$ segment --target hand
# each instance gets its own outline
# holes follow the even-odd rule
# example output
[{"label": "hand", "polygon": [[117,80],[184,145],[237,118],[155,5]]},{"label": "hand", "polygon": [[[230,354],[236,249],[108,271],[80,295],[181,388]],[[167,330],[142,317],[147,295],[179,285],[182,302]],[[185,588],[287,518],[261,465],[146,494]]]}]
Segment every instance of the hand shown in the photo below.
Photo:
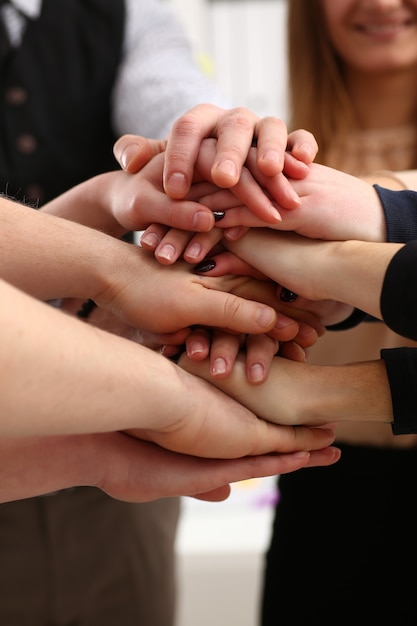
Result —
[{"label": "hand", "polygon": [[[282,221],[271,227],[281,230],[293,231],[306,237],[331,240],[345,240],[350,239],[386,242],[386,227],[383,209],[375,189],[369,184],[361,179],[316,163],[311,163],[309,175],[299,180],[291,179],[291,183],[300,198],[300,206],[295,210],[287,210],[278,204]],[[268,226],[255,218],[253,213],[242,207],[229,209],[222,221],[222,228],[234,227],[240,224],[246,227]],[[256,179],[276,199],[279,188],[275,180],[261,175],[252,156],[248,166]],[[216,205],[209,207],[216,211]]]},{"label": "hand", "polygon": [[180,358],[179,365],[191,373],[207,380],[264,419],[273,423],[316,426],[324,424],[334,424],[339,421],[362,421],[389,422],[393,421],[392,401],[386,369],[383,360],[353,363],[337,366],[327,366],[311,365],[282,358],[278,356],[273,359],[268,379],[261,385],[251,386],[246,379],[244,354],[239,354],[231,375],[225,378],[211,378],[209,359],[201,362],[192,361],[185,354]]},{"label": "hand", "polygon": [[203,459],[171,452],[158,447],[154,444],[138,440],[121,433],[108,433],[77,436],[3,438],[0,442],[0,462],[2,479],[0,487],[0,503],[32,497],[75,486],[92,486],[100,488],[111,497],[130,502],[143,502],[165,497],[184,495],[212,501],[226,500],[230,492],[229,483],[256,477],[280,474],[316,465],[327,465],[337,461],[339,454],[336,448],[326,448],[322,450],[228,460]]},{"label": "hand", "polygon": [[[189,191],[193,177],[194,166],[203,139],[211,137],[217,139],[216,156],[212,164],[212,179],[218,186],[227,188],[234,187],[240,179],[241,169],[247,158],[249,150],[255,136],[258,148],[257,161],[260,171],[267,176],[273,176],[282,172],[284,164],[284,152],[289,149],[299,162],[299,173],[304,170],[303,164],[310,164],[317,154],[318,146],[311,132],[300,130],[288,135],[286,126],[280,119],[269,117],[262,119],[252,112],[243,108],[236,108],[228,111],[209,104],[202,104],[193,108],[176,121],[168,139],[166,151],[166,164],[164,174],[164,188],[169,196],[183,199]],[[283,180],[290,201],[297,198]]]},{"label": "hand", "polygon": [[[83,323],[33,298],[0,280],[1,299],[6,304],[0,308],[0,322],[7,332],[3,334],[0,364],[3,372],[1,402],[2,411],[1,430],[3,438],[70,435],[123,431],[133,432],[140,438],[152,441],[179,453],[226,459],[278,452],[282,453],[323,449],[333,442],[334,434],[332,430],[282,428],[266,423],[212,385],[188,373],[156,352],[118,336]],[[49,338],[45,343],[45,328]],[[160,267],[161,271],[168,273],[168,269]],[[36,368],[32,366],[36,354]]]},{"label": "hand", "polygon": [[[118,317],[101,308],[95,307],[91,312],[85,321],[90,324],[106,331],[135,342],[154,350],[158,350],[165,356],[172,357],[183,351],[184,344],[190,332],[189,329],[184,329],[177,332],[155,334],[142,329],[133,327],[125,323]],[[77,299],[64,299],[59,309],[75,316],[79,311],[85,301]]]},{"label": "hand", "polygon": [[[278,305],[279,311],[299,321],[300,328],[298,336],[293,339],[303,348],[308,348],[314,344],[313,337],[310,333],[312,329],[309,324],[303,324],[300,320],[312,322],[312,314],[319,320],[322,327],[321,334],[319,326],[314,326],[320,337],[324,331],[324,327],[339,323],[349,317],[353,311],[353,307],[347,303],[330,300],[310,300],[278,284],[276,292],[278,302],[287,302],[286,306]],[[209,276],[221,276],[229,274],[258,277],[262,275],[260,271],[230,251],[226,251],[214,255],[194,267],[194,271]],[[290,269],[287,274],[280,270],[270,269],[271,266],[275,268],[275,263],[271,263],[274,253],[279,255],[281,250],[285,256],[284,267],[287,259],[293,270],[295,248],[285,253],[287,241],[286,237],[276,233],[272,237],[280,248],[273,248],[268,262],[268,251],[260,264],[265,270],[290,282],[285,284],[295,285],[294,280]],[[291,346],[284,344],[280,348],[280,355],[300,360],[303,356]],[[306,282],[299,287],[299,292],[303,293],[310,284],[310,280],[306,278]],[[313,264],[314,254],[309,259],[305,258],[305,263]],[[295,237],[291,240],[301,242],[303,238]],[[311,242],[312,249],[320,243],[316,242]],[[308,320],[305,316],[307,312],[311,315]],[[240,249],[239,243],[234,248]],[[258,231],[261,238],[262,229]],[[304,334],[300,337],[301,331]],[[258,263],[258,259],[254,262]]]},{"label": "hand", "polygon": [[[165,192],[163,185],[163,170],[166,156],[162,154],[156,155],[134,175],[131,183],[123,179],[123,185],[129,185],[129,194],[121,187],[117,189],[112,206],[117,208],[112,211],[121,216],[118,221],[133,230],[139,230],[145,228],[142,215],[145,210],[149,216],[149,208],[145,205],[151,203],[155,214],[155,222],[163,225],[172,226],[171,213],[178,213],[191,207],[195,210],[204,208],[206,213],[212,216],[212,211],[208,211],[206,206],[199,201],[200,197],[210,196],[219,189],[212,176],[212,163],[216,155],[216,142],[212,139],[206,139],[201,145],[192,172],[193,186],[183,198],[171,199]],[[279,213],[251,175],[247,168],[242,166],[239,179],[233,187],[233,195],[239,199],[239,203],[244,202],[247,207],[268,223],[274,223],[280,220]],[[119,140],[119,149],[128,150],[129,142],[134,140],[131,135]],[[298,206],[299,200],[293,198],[289,202],[284,195],[280,198],[291,207]],[[214,217],[210,224],[198,230],[208,230],[214,225]],[[161,202],[165,208],[164,212],[157,209]],[[191,224],[189,230],[196,231],[195,227]],[[309,169],[305,165],[304,176]],[[291,189],[287,181],[285,186]],[[120,194],[120,202],[116,202]],[[182,228],[178,221],[178,228]]]},{"label": "hand", "polygon": [[192,360],[201,361],[210,356],[210,373],[215,378],[225,378],[231,373],[236,358],[240,350],[244,348],[247,380],[253,384],[259,384],[265,381],[268,376],[271,363],[277,353],[288,358],[305,362],[307,358],[305,350],[317,341],[317,332],[307,324],[300,324],[299,334],[293,339],[283,342],[279,342],[267,334],[242,336],[218,331],[208,331],[202,328],[192,331],[186,341],[186,354]]},{"label": "hand", "polygon": [[[199,184],[200,179],[214,182],[211,164],[215,158],[216,142],[206,140],[202,145],[197,158],[191,191],[193,199],[212,210],[217,217],[216,223],[218,227],[204,233],[197,234],[183,230],[169,228],[165,223],[154,223],[145,230],[141,237],[141,245],[154,253],[159,262],[166,264],[172,263],[182,256],[190,263],[196,263],[202,260],[217,243],[224,237],[236,239],[243,235],[251,225],[273,227],[279,229],[282,219],[279,211],[284,207],[290,212],[300,206],[301,200],[297,197],[297,202],[288,202],[286,191],[289,184],[287,177],[292,179],[305,176],[308,169],[300,173],[297,168],[299,163],[292,154],[286,153],[284,161],[284,172],[268,177],[261,174],[257,162],[258,149],[250,149],[247,165],[241,169],[241,178],[231,189],[208,188]],[[255,185],[251,169],[256,173],[257,179],[264,187]],[[271,189],[274,194],[272,204],[270,198]]]},{"label": "hand", "polygon": [[[112,263],[103,273],[107,286],[92,297],[98,305],[115,314],[128,324],[153,333],[171,333],[196,325],[219,328],[233,332],[255,334],[273,331],[276,339],[284,341],[295,338],[298,331],[298,323],[293,319],[276,311],[277,302],[273,283],[247,277],[225,276],[217,278],[196,275],[188,264],[181,262],[165,267],[161,265],[150,255],[141,249],[115,241],[120,248],[118,254],[112,255]],[[310,323],[315,324],[312,316]]]}]

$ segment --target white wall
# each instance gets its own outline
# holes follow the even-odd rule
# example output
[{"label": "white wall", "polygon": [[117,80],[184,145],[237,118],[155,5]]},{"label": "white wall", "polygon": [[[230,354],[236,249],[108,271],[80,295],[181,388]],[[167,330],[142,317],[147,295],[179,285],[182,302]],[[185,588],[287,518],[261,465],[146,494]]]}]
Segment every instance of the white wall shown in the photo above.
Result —
[{"label": "white wall", "polygon": [[197,53],[208,57],[212,64],[214,78],[224,92],[238,105],[246,106],[261,115],[273,115],[286,119],[287,112],[286,99],[286,41],[285,34],[286,0],[168,0],[183,20]]},{"label": "white wall", "polygon": [[177,626],[257,626],[264,560],[264,553],[272,530],[273,504],[277,496],[275,478],[245,480],[232,486],[232,495],[223,503],[209,503],[183,497],[177,542],[178,568],[178,599]]}]

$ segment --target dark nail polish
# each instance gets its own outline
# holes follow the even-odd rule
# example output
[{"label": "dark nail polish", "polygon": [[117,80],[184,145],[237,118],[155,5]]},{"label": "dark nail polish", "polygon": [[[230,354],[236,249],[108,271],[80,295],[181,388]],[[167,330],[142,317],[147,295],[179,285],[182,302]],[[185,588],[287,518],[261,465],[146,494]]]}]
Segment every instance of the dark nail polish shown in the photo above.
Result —
[{"label": "dark nail polish", "polygon": [[280,300],[284,302],[293,302],[298,298],[297,294],[285,288],[282,288],[280,295]]},{"label": "dark nail polish", "polygon": [[257,147],[258,141],[257,137],[254,134],[253,138],[252,136],[251,147]]},{"label": "dark nail polish", "polygon": [[217,222],[224,218],[225,214],[225,211],[213,211],[213,215],[214,215],[215,222]]},{"label": "dark nail polish", "polygon": [[217,263],[213,260],[203,260],[194,267],[194,273],[202,273],[207,272],[215,268]]}]

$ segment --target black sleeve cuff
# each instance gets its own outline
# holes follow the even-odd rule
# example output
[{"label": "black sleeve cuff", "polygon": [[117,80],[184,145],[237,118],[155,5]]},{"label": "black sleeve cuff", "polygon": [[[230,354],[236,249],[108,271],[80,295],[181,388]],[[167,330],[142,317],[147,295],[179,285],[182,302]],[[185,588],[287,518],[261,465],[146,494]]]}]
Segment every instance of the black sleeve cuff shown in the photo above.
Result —
[{"label": "black sleeve cuff", "polygon": [[359,309],[354,309],[351,315],[345,320],[339,323],[332,325],[326,327],[327,330],[332,331],[339,331],[351,329],[367,319],[368,315],[364,312]]},{"label": "black sleeve cuff", "polygon": [[387,231],[387,241],[397,243],[405,243],[412,240],[417,239],[417,192],[410,190],[392,190],[381,187],[378,185],[373,185],[380,199],[385,215]]},{"label": "black sleeve cuff", "polygon": [[391,391],[394,420],[392,424],[392,431],[394,435],[411,434],[417,434],[417,348],[405,348],[399,348],[385,349],[381,350],[381,357],[385,363]]},{"label": "black sleeve cuff", "polygon": [[380,306],[382,317],[387,326],[399,334],[410,339],[417,340],[417,291],[415,287],[415,277],[417,270],[417,241],[412,241],[403,246],[393,257],[387,269],[384,279],[380,300]]}]

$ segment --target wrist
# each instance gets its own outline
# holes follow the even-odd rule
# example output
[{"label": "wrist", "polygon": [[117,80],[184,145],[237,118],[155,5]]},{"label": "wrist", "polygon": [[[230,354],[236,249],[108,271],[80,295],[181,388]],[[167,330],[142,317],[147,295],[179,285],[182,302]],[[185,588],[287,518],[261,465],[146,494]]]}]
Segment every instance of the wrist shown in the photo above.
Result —
[{"label": "wrist", "polygon": [[324,366],[310,365],[311,371],[311,382],[308,394],[303,394],[305,398],[305,405],[304,413],[308,415],[308,423],[320,423],[320,417],[325,424],[342,421],[389,422],[393,420],[391,397],[385,365],[381,360],[334,366]]}]

